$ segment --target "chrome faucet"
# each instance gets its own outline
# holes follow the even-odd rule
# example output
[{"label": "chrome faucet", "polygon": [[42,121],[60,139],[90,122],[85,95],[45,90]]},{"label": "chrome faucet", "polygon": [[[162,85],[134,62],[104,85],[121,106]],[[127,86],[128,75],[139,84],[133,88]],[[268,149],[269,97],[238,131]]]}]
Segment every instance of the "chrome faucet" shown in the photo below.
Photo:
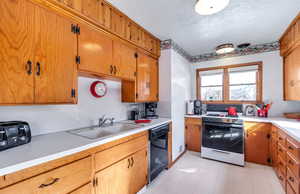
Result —
[{"label": "chrome faucet", "polygon": [[105,118],[105,115],[103,115],[99,120],[98,126],[101,127],[104,125],[105,125],[105,124],[108,120],[110,123],[108,124],[112,126],[114,124],[115,118],[111,117],[113,118]]}]

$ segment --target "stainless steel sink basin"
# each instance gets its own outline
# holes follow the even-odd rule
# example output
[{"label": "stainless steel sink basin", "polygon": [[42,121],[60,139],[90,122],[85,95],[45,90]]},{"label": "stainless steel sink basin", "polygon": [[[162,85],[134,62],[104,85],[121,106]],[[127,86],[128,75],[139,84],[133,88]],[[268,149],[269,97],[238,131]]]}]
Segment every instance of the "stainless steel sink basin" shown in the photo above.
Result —
[{"label": "stainless steel sink basin", "polygon": [[69,133],[83,137],[89,139],[100,139],[118,134],[138,128],[137,127],[137,125],[130,124],[126,123],[124,123],[118,122],[120,123],[116,123],[110,126],[105,126],[101,127],[97,126],[94,126],[83,128],[67,131]]}]

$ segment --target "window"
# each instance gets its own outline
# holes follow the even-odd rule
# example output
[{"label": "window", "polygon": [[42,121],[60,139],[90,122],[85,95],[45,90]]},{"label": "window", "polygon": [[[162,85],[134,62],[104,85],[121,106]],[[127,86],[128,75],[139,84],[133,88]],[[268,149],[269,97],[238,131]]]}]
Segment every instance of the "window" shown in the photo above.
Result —
[{"label": "window", "polygon": [[201,100],[206,101],[213,101],[211,100],[217,101],[221,101],[223,98],[223,70],[219,71],[217,70],[214,70],[210,71],[204,71],[200,73],[201,77],[200,75],[201,81],[200,79],[201,85]]},{"label": "window", "polygon": [[197,90],[198,98],[203,101],[212,102],[233,103],[231,102],[237,103],[241,102],[254,103],[261,102],[262,98],[262,62],[257,62],[255,63],[243,64],[211,68],[199,69],[197,71]]}]

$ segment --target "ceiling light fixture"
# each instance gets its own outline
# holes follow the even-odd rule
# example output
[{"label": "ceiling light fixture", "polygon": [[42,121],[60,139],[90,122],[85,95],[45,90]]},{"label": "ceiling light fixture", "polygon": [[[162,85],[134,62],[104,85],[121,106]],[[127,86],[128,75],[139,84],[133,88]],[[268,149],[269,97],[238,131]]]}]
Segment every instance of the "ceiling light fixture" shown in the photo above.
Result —
[{"label": "ceiling light fixture", "polygon": [[226,54],[234,51],[235,49],[233,44],[229,43],[227,44],[223,44],[216,47],[216,53],[220,55],[222,54]]},{"label": "ceiling light fixture", "polygon": [[198,14],[203,15],[211,15],[221,11],[222,10],[228,5],[230,0],[197,0],[197,1],[195,5],[195,10]]}]

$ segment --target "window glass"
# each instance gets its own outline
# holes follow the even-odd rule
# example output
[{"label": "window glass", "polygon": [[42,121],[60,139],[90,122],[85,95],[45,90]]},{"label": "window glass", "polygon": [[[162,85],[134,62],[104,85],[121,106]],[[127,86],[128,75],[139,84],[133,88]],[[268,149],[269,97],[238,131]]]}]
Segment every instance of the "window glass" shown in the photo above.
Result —
[{"label": "window glass", "polygon": [[254,71],[244,71],[242,72],[230,72],[229,75],[229,79],[230,85],[239,84],[252,84],[256,83],[256,73],[258,72]]},{"label": "window glass", "polygon": [[230,86],[230,100],[239,101],[255,101],[256,99],[256,85],[237,85],[235,86]]},{"label": "window glass", "polygon": [[201,86],[219,86],[223,85],[223,74],[214,74],[210,75],[201,75]]},{"label": "window glass", "polygon": [[213,101],[211,100],[218,101],[222,100],[223,94],[222,90],[222,86],[218,86],[216,87],[202,87],[201,90],[201,100],[208,101]]}]

